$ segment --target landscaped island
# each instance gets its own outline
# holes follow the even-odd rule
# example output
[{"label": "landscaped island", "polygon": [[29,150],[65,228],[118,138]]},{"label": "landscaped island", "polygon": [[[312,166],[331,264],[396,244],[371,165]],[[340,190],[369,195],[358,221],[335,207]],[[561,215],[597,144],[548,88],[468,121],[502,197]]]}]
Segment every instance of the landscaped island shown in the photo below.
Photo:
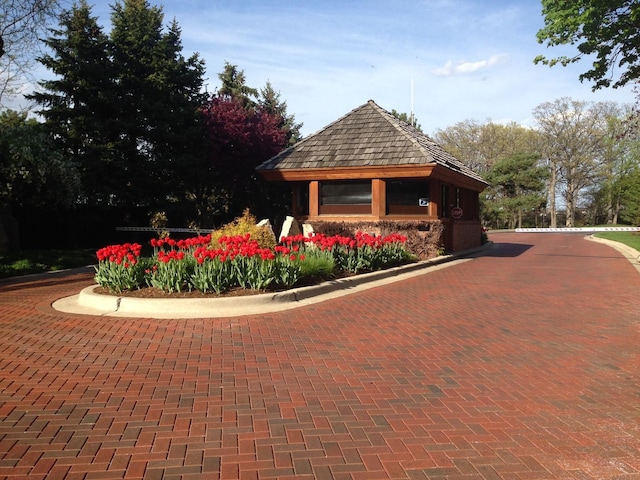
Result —
[{"label": "landscaped island", "polygon": [[107,246],[97,251],[98,262],[95,279],[100,286],[113,293],[121,293],[149,287],[154,287],[168,293],[191,291],[220,294],[232,289],[269,290],[285,289],[313,281],[325,280],[345,275],[385,269],[411,262],[416,260],[405,247],[406,237],[398,234],[379,236],[358,232],[354,237],[317,234],[306,236],[300,235],[285,237],[276,245],[266,247],[250,234],[213,236],[202,235],[182,240],[163,238],[150,240],[154,253],[147,257],[141,255],[142,245],[134,243]]}]

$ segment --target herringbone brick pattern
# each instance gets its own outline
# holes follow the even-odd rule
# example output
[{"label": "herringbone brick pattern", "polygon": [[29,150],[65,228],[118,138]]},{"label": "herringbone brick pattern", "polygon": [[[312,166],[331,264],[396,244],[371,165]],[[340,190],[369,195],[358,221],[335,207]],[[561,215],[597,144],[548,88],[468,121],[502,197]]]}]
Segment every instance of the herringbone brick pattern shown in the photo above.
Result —
[{"label": "herringbone brick pattern", "polygon": [[187,320],[129,319],[61,314],[50,309],[50,302],[92,283],[88,275],[0,287],[0,478],[17,479],[271,479],[640,479],[640,275],[617,251],[574,235],[509,234],[493,234],[496,246],[485,256],[396,283],[290,311],[242,317]]}]

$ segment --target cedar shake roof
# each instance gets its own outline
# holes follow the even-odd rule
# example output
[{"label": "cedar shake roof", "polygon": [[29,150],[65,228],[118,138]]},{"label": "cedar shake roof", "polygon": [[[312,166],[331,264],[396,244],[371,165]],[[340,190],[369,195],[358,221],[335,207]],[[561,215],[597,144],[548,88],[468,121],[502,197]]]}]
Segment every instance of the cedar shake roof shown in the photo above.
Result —
[{"label": "cedar shake roof", "polygon": [[398,119],[371,100],[367,103],[353,110],[316,133],[304,139],[258,166],[256,170],[296,170],[305,169],[378,166],[439,165],[487,185],[481,177],[439,146],[430,138],[412,126]]}]

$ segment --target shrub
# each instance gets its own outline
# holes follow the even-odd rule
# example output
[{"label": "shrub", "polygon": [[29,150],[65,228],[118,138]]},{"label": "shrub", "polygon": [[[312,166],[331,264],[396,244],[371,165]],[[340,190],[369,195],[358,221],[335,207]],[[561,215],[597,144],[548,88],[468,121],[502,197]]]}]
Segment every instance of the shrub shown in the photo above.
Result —
[{"label": "shrub", "polygon": [[305,251],[305,260],[301,264],[301,277],[314,280],[321,279],[328,279],[334,276],[336,266],[333,256],[330,252],[321,250],[317,248],[307,248]]},{"label": "shrub", "polygon": [[273,231],[268,227],[258,226],[255,216],[250,213],[249,209],[245,209],[242,216],[235,219],[231,222],[218,229],[211,234],[211,239],[212,245],[216,246],[222,237],[230,237],[243,236],[249,233],[252,240],[256,241],[260,248],[274,248],[277,242]]}]

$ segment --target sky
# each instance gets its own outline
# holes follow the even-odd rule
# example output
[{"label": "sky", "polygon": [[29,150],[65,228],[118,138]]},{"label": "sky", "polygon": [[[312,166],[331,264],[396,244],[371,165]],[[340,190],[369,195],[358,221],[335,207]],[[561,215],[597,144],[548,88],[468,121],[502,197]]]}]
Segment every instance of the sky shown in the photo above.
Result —
[{"label": "sky", "polygon": [[[183,53],[186,58],[197,52],[206,63],[208,91],[213,92],[220,86],[218,76],[227,61],[245,72],[247,86],[260,89],[269,81],[287,104],[288,112],[303,124],[302,132],[306,137],[370,100],[387,110],[414,114],[425,133],[431,134],[466,120],[501,123],[514,122],[526,126],[534,126],[532,111],[538,105],[564,97],[586,101],[614,101],[621,104],[634,102],[632,87],[592,92],[590,83],[581,83],[577,77],[589,67],[588,59],[569,67],[534,65],[533,60],[539,53],[552,57],[576,52],[570,47],[550,48],[537,43],[536,33],[544,24],[539,0],[191,0],[149,0],[150,4],[164,7],[165,25],[175,19],[182,30]],[[110,29],[110,7],[115,0],[88,0],[105,31]]]}]

